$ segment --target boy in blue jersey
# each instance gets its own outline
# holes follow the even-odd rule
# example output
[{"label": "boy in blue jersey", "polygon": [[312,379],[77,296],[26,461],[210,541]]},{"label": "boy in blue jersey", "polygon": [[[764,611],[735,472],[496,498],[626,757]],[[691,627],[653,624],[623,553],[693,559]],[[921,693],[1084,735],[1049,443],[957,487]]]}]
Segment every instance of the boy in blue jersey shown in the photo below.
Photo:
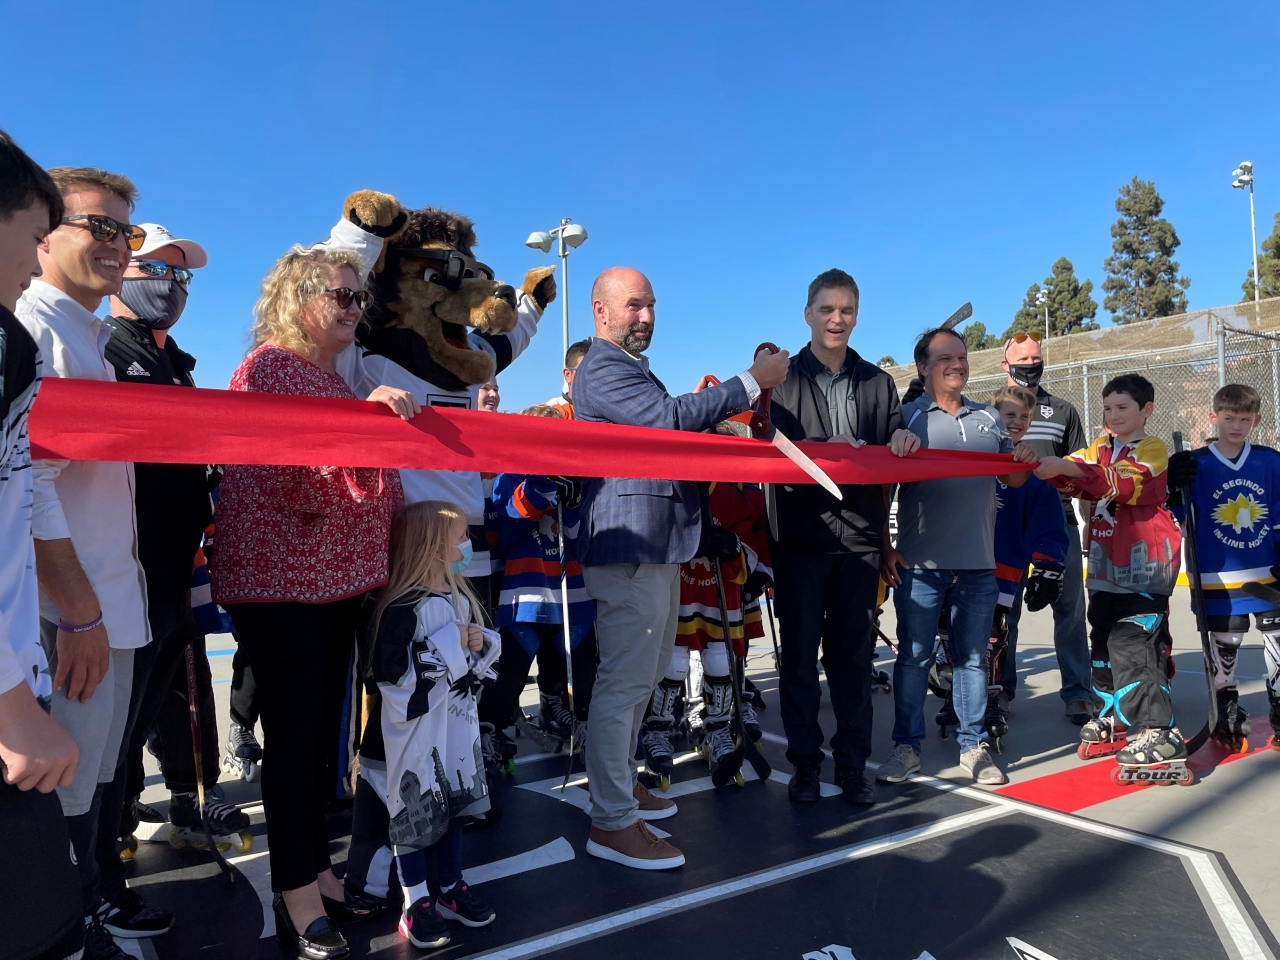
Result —
[{"label": "boy in blue jersey", "polygon": [[[1247,438],[1261,420],[1259,393],[1248,385],[1228,384],[1215,393],[1210,421],[1218,430],[1218,439],[1200,449],[1177,454],[1170,462],[1170,477],[1185,486],[1187,499],[1196,512],[1198,554],[1207,625],[1211,635],[1212,667],[1218,702],[1218,726],[1212,736],[1239,745],[1251,730],[1248,716],[1239,702],[1234,668],[1252,614],[1263,637],[1272,728],[1280,731],[1280,611],[1266,601],[1249,596],[1240,589],[1247,582],[1275,584],[1280,552],[1275,531],[1280,527],[1280,453],[1271,448],[1252,445]],[[1186,508],[1177,492],[1169,499],[1179,520],[1185,520]]]},{"label": "boy in blue jersey", "polygon": [[[595,602],[587,595],[577,554],[580,484],[574,479],[501,473],[494,482],[492,500],[497,516],[499,551],[505,562],[495,620],[504,644],[496,682],[487,688],[479,704],[482,746],[488,762],[514,754],[513,745],[502,731],[509,726],[535,657],[539,666],[540,705],[538,726],[558,739],[568,740],[572,731],[583,732],[595,673],[596,651],[594,639]],[[561,576],[562,561],[567,575],[575,709],[570,713],[567,699]],[[562,418],[564,413],[548,405],[537,405],[522,412],[526,415]],[[564,555],[560,555],[560,539],[556,528],[558,503],[562,511]]]}]

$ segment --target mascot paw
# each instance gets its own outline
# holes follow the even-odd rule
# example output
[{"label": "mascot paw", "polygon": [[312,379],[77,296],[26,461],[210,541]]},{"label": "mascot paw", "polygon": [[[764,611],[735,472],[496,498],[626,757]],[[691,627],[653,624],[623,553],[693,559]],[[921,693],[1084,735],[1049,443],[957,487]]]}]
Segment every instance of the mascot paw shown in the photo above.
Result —
[{"label": "mascot paw", "polygon": [[547,305],[555,300],[557,293],[557,288],[553,274],[556,267],[552,265],[531,269],[526,273],[521,290],[535,301],[540,309],[545,309]]},{"label": "mascot paw", "polygon": [[344,205],[345,216],[354,224],[369,233],[382,238],[391,238],[401,230],[407,219],[407,215],[402,209],[396,198],[388,194],[364,190],[355,192],[348,197]]}]

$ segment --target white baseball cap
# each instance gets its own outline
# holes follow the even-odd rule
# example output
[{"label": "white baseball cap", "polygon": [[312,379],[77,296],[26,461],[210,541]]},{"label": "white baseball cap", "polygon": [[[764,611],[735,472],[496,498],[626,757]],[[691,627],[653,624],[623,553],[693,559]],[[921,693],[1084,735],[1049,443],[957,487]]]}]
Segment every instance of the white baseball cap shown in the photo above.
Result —
[{"label": "white baseball cap", "polygon": [[192,240],[175,238],[164,226],[153,223],[143,223],[136,225],[147,232],[141,248],[131,254],[133,259],[144,259],[157,250],[166,246],[175,246],[183,251],[187,267],[193,269],[204,267],[208,261],[207,253],[201,245]]}]

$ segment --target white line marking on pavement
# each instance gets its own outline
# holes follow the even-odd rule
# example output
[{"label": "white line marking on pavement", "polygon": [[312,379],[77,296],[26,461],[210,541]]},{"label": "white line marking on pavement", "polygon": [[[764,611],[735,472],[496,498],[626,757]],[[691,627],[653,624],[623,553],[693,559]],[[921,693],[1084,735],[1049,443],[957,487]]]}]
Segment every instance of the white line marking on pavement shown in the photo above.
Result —
[{"label": "white line marking on pavement", "polygon": [[1018,956],[1018,960],[1056,960],[1058,959],[1014,937],[1006,937],[1007,943],[1014,949]]},{"label": "white line marking on pavement", "polygon": [[546,953],[656,919],[680,913],[712,901],[723,899],[915,843],[1008,815],[1013,811],[989,806],[873,840],[839,849],[641,906],[637,908],[616,913],[476,956],[471,960],[517,960]]},{"label": "white line marking on pavement", "polygon": [[563,836],[525,853],[466,869],[463,873],[467,883],[472,886],[556,864],[570,861],[575,858],[575,852],[571,844]]}]

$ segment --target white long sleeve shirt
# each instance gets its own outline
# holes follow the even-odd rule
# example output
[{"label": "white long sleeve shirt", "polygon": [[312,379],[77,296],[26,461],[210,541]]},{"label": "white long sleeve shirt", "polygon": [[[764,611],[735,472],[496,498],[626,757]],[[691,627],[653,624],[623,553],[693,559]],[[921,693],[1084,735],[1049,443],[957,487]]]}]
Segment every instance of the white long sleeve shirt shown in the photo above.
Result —
[{"label": "white long sleeve shirt", "polygon": [[[111,648],[128,649],[145,646],[151,639],[146,610],[145,576],[137,554],[134,471],[132,463],[103,461],[33,460],[32,534],[37,541],[69,538],[100,603]],[[114,368],[105,360],[104,349],[111,336],[110,328],[60,289],[35,279],[16,306],[15,314],[36,341],[44,362],[43,376],[115,382]],[[55,622],[62,616],[56,604],[41,590],[40,617]]]}]

